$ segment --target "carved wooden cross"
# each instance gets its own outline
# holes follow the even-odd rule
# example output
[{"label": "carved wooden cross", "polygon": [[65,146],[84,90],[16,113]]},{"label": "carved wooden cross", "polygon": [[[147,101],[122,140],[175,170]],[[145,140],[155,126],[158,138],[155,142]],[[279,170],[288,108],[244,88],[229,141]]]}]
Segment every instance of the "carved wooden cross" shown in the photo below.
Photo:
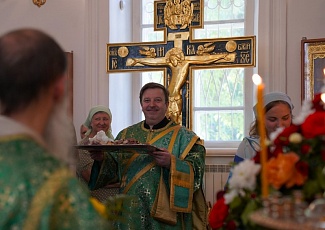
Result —
[{"label": "carved wooden cross", "polygon": [[154,10],[155,14],[154,21],[154,30],[164,30],[164,42],[123,43],[107,44],[107,72],[110,73],[128,71],[144,71],[163,70],[165,78],[164,82],[170,93],[167,117],[191,129],[191,112],[192,100],[190,95],[192,84],[191,71],[195,68],[211,68],[246,67],[250,67],[255,66],[255,36],[237,37],[214,39],[202,39],[196,40],[192,39],[192,33],[194,28],[202,28],[203,20],[203,0],[168,0],[164,1],[155,1]]}]

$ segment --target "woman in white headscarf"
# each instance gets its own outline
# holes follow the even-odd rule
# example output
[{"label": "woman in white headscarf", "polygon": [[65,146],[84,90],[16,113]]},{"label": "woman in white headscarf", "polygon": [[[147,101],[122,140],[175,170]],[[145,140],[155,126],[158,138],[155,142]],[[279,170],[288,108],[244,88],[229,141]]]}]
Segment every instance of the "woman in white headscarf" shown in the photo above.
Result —
[{"label": "woman in white headscarf", "polygon": [[[94,138],[96,134],[100,131],[104,131],[109,139],[113,141],[114,139],[111,128],[112,116],[110,109],[101,105],[97,105],[99,106],[92,107],[89,112],[88,116],[83,125],[87,127],[88,131],[86,132],[85,136],[79,143],[79,145],[83,145],[88,144],[89,138]],[[85,150],[79,150],[79,161],[77,167],[77,174],[81,181],[85,182],[87,185],[90,179],[91,169],[93,164],[93,160],[90,156],[89,152]],[[100,201],[103,202],[110,196],[114,195],[118,192],[119,184],[111,184],[97,190],[91,191],[91,195],[96,198]]]},{"label": "woman in white headscarf", "polygon": [[[270,134],[280,127],[289,127],[292,123],[292,111],[294,107],[289,96],[287,94],[280,92],[272,92],[264,95],[265,121],[265,126],[267,138],[270,138]],[[237,164],[245,159],[249,159],[253,158],[260,149],[260,141],[258,129],[257,114],[256,108],[257,106],[256,104],[253,108],[255,119],[252,123],[251,126],[248,137],[244,137],[238,148],[233,161]],[[227,185],[233,173],[230,171],[226,184]]]},{"label": "woman in white headscarf", "polygon": [[[292,111],[294,107],[289,96],[287,94],[280,92],[274,92],[264,95],[265,119],[265,124],[266,134],[269,139],[270,134],[280,127],[289,127],[292,123]],[[245,137],[239,146],[235,155],[234,160],[235,163],[239,163],[245,159],[250,159],[254,157],[256,153],[260,148],[259,141],[258,124],[256,119],[257,115],[256,108],[256,104],[253,108],[255,117],[255,121],[251,125],[249,133],[249,137]]]},{"label": "woman in white headscarf", "polygon": [[89,129],[88,130],[85,135],[85,138],[93,138],[99,131],[103,130],[110,139],[114,140],[114,138],[112,134],[111,124],[112,120],[112,115],[110,109],[104,106],[100,105],[97,106],[93,107],[92,107],[89,112],[88,116],[83,125],[87,127]]}]

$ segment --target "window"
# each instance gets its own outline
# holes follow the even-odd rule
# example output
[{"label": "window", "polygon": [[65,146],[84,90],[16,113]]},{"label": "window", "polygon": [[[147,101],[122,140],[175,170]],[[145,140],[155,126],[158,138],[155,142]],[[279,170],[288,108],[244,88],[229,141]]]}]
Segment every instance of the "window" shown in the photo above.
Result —
[{"label": "window", "polygon": [[[240,68],[232,68],[220,69],[207,69],[193,70],[192,75],[192,82],[193,114],[192,123],[193,129],[205,142],[206,147],[215,148],[237,147],[239,143],[246,134],[248,126],[245,122],[245,118],[251,115],[251,106],[248,107],[245,102],[252,101],[252,90],[250,77],[245,77],[247,70]],[[249,0],[205,0],[204,5],[204,27],[201,29],[196,29],[192,35],[194,39],[217,38],[249,35],[245,26],[247,23],[246,11]],[[134,7],[135,11],[140,10],[142,15],[139,20],[140,22],[140,30],[135,33],[139,40],[143,42],[156,41],[162,41],[164,36],[162,31],[155,32],[153,27],[154,17],[154,0],[137,0],[134,6],[140,4],[139,8]],[[155,72],[145,72],[141,73],[141,85],[151,81],[163,83],[163,72],[157,71]]]},{"label": "window", "polygon": [[[161,31],[154,31],[153,22],[154,24],[154,5],[153,0],[141,0],[141,10],[142,14],[141,21],[141,41],[144,42],[163,41],[164,35],[165,34]],[[143,85],[149,82],[157,82],[162,84],[164,83],[163,76],[163,72],[161,71],[158,71],[154,72],[146,72],[141,74],[142,84]]]}]

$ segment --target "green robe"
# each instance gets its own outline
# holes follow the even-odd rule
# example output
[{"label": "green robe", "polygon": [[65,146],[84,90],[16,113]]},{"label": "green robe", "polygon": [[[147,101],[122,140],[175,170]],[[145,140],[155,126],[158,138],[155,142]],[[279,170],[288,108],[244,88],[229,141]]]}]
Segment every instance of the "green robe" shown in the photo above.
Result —
[{"label": "green robe", "polygon": [[109,229],[108,221],[102,219],[93,207],[89,200],[89,195],[87,192],[87,187],[82,187],[80,183],[64,164],[49,154],[41,140],[41,138],[25,127],[0,116],[0,221],[0,230],[11,229],[69,229],[73,230],[78,229]]},{"label": "green robe", "polygon": [[[122,229],[206,229],[206,205],[202,190],[202,179],[204,174],[205,158],[205,149],[198,137],[194,132],[190,131],[184,127],[171,122],[162,128],[150,130],[145,128],[144,122],[140,122],[121,131],[115,139],[135,138],[141,143],[149,143],[157,147],[168,149],[172,154],[170,169],[163,168],[156,165],[150,155],[137,152],[137,149],[131,152],[112,152],[109,154],[105,154],[105,159],[100,166],[97,162],[93,165],[91,179],[89,185],[91,189],[95,189],[104,185],[110,181],[114,181],[114,177],[117,173],[119,177],[121,185],[121,193],[127,194],[136,197],[133,203],[127,207],[130,215],[127,222],[118,227]],[[191,214],[194,210],[196,214]],[[118,161],[117,170],[115,170]],[[157,216],[153,217],[156,212]]]}]

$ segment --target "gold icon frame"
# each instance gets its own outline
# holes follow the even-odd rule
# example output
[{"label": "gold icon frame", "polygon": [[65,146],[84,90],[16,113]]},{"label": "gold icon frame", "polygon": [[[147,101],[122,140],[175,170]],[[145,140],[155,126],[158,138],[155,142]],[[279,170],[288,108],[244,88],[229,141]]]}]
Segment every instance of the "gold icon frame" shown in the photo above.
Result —
[{"label": "gold icon frame", "polygon": [[315,94],[319,93],[324,84],[325,56],[325,38],[309,39],[303,38],[301,41],[301,100],[312,100]]}]

